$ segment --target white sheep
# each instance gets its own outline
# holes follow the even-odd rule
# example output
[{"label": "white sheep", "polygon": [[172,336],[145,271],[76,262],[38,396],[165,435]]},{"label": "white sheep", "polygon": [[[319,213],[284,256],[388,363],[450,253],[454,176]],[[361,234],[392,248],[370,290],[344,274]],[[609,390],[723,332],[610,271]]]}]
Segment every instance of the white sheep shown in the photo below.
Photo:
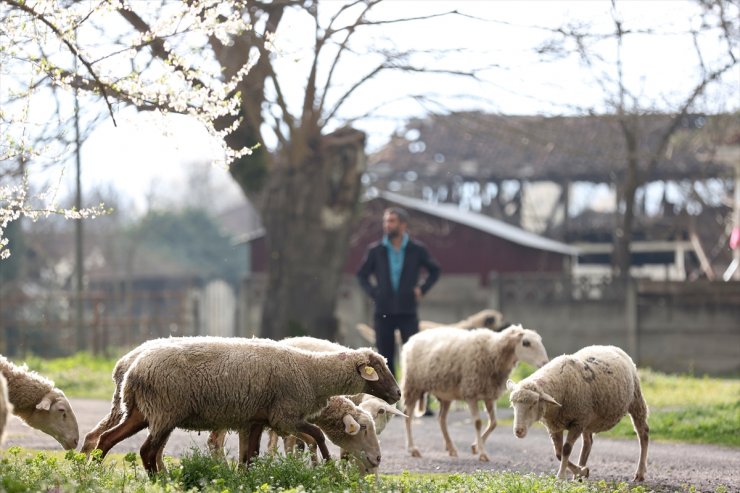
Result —
[{"label": "white sheep", "polygon": [[162,449],[173,429],[210,430],[235,429],[247,433],[246,451],[240,447],[240,461],[247,464],[259,450],[259,439],[264,427],[268,426],[284,434],[304,434],[315,440],[324,458],[330,458],[321,430],[305,420],[325,407],[330,396],[362,392],[367,392],[395,403],[400,397],[400,390],[382,356],[368,349],[326,353],[309,352],[262,339],[192,338],[182,337],[145,349],[132,362],[122,381],[121,400],[125,414],[121,422],[101,435],[97,443],[104,456],[116,443],[148,427],[149,435],[140,451],[145,469],[151,473],[159,469]]},{"label": "white sheep", "polygon": [[[513,431],[517,437],[523,438],[532,424],[539,419],[549,431],[557,459],[561,462],[557,477],[564,480],[567,468],[576,476],[588,477],[589,471],[586,465],[593,442],[593,434],[611,429],[629,412],[640,443],[640,454],[634,481],[644,481],[646,470],[649,426],[647,422],[648,408],[642,394],[639,377],[633,361],[623,350],[613,346],[589,346],[571,355],[560,356],[517,384],[510,381],[506,384],[511,391],[510,398],[514,413]],[[578,467],[569,461],[572,448],[579,436],[584,436]],[[563,433],[568,430],[566,441],[563,445]]]},{"label": "white sheep", "polygon": [[31,427],[39,430],[53,437],[67,450],[76,448],[78,444],[79,432],[76,417],[68,400],[62,391],[50,380],[33,371],[28,370],[27,365],[17,366],[4,357],[0,355],[0,372],[7,382],[8,398],[13,407],[13,413]]},{"label": "white sheep", "polygon": [[404,418],[408,416],[394,406],[374,396],[366,394],[358,394],[353,396],[348,396],[356,405],[370,414],[374,420],[376,432],[379,436],[394,415],[400,416]]},{"label": "white sheep", "polygon": [[[497,331],[504,329],[503,316],[499,311],[491,309],[485,309],[455,323],[446,324],[432,321],[422,320],[419,323],[419,330],[422,331],[435,328],[444,327],[456,327],[465,329],[486,328]],[[357,323],[356,329],[363,339],[365,339],[369,344],[374,345],[376,341],[374,329],[368,325],[363,323]],[[402,342],[399,334],[396,334],[396,342],[400,346]]]},{"label": "white sheep", "polygon": [[4,433],[8,417],[8,415],[12,413],[13,408],[9,401],[8,396],[7,381],[0,373],[0,442],[1,444],[4,438]]},{"label": "white sheep", "polygon": [[[377,469],[381,459],[381,450],[372,416],[347,398],[342,396],[334,396],[329,401],[328,405],[311,421],[319,427],[329,440],[340,448],[340,453],[342,458],[355,460],[362,473],[377,473]],[[291,446],[286,444],[286,448],[290,450]]]},{"label": "white sheep", "polygon": [[[340,447],[342,456],[352,455],[358,458],[363,454],[371,457],[377,444],[375,434],[379,435],[393,414],[405,416],[401,411],[383,400],[368,394],[361,393],[349,398],[354,407],[349,407],[342,397],[333,397],[319,415],[309,421],[319,426],[333,443]],[[327,340],[306,336],[283,339],[278,343],[310,351],[327,352],[347,351],[349,348]],[[369,412],[374,424],[374,431],[373,436],[366,439],[362,436],[349,435],[344,431],[346,416],[353,416],[356,420],[363,411]],[[209,449],[216,455],[223,455],[223,446],[225,438],[225,430],[211,432],[208,441]],[[274,452],[277,448],[277,434],[270,429],[268,444],[268,450]],[[295,444],[295,437],[285,437],[285,451],[293,451]],[[240,435],[240,444],[244,443],[244,437]]]},{"label": "white sheep", "polygon": [[[407,449],[413,457],[422,457],[419,449],[414,445],[411,429],[413,408],[419,403],[419,414],[423,413],[426,403],[425,394],[432,393],[440,403],[439,422],[449,456],[457,456],[457,451],[449,436],[446,419],[452,400],[465,400],[475,421],[476,439],[471,446],[472,452],[478,454],[481,461],[489,461],[484,447],[485,441],[496,426],[495,401],[505,390],[507,378],[520,359],[539,368],[548,361],[547,353],[539,335],[534,331],[515,325],[497,333],[487,329],[462,330],[458,328],[439,328],[414,334],[402,348],[401,361],[403,372],[402,386],[406,417]],[[479,400],[484,401],[489,417],[489,424],[481,435],[482,422],[478,407]]]}]

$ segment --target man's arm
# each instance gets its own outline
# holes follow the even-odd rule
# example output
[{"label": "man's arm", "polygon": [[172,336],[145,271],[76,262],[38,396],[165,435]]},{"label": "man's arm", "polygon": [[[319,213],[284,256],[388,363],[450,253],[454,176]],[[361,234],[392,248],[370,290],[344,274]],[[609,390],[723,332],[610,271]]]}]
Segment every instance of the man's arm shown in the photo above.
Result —
[{"label": "man's arm", "polygon": [[431,256],[426,248],[421,248],[420,264],[426,269],[428,274],[424,282],[420,287],[422,295],[427,293],[438,280],[441,272],[441,268],[435,259]]},{"label": "man's arm", "polygon": [[375,256],[371,254],[372,249],[368,248],[362,263],[356,274],[357,279],[361,287],[371,299],[375,299],[377,288],[370,281],[370,277],[375,271]]}]

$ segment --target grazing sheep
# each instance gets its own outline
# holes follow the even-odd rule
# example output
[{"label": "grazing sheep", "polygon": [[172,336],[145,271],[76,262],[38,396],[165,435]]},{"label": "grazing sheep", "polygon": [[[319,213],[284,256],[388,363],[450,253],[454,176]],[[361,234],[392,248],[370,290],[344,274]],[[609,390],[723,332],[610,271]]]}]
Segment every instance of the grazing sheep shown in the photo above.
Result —
[{"label": "grazing sheep", "polygon": [[[413,457],[422,457],[419,449],[414,445],[411,431],[412,411],[418,402],[419,413],[423,413],[426,403],[425,393],[432,393],[440,403],[439,422],[449,456],[457,456],[457,451],[449,436],[446,419],[452,400],[463,400],[467,402],[475,424],[476,438],[471,447],[473,453],[478,454],[481,461],[489,460],[484,448],[485,441],[496,426],[495,401],[505,390],[506,381],[516,364],[521,360],[538,367],[543,365],[549,360],[539,334],[516,324],[498,333],[487,329],[461,330],[457,328],[440,328],[414,334],[403,347],[401,356],[403,373],[402,388],[406,417],[407,449]],[[478,400],[483,400],[489,415],[489,424],[481,435],[482,422],[478,408]]]},{"label": "grazing sheep", "polygon": [[12,413],[13,408],[8,399],[7,383],[5,378],[0,373],[0,442],[1,444],[4,438],[4,433],[5,427],[7,422],[8,414]]},{"label": "grazing sheep", "polygon": [[171,432],[177,427],[194,430],[211,430],[234,429],[244,432],[248,430],[246,450],[240,449],[240,461],[247,464],[259,450],[259,439],[264,427],[268,426],[283,434],[301,433],[315,439],[324,458],[330,458],[321,429],[305,421],[325,407],[331,396],[365,391],[394,403],[400,398],[400,390],[382,356],[368,349],[326,353],[310,352],[262,339],[194,338],[183,337],[145,349],[134,360],[123,378],[121,396],[125,414],[121,422],[101,435],[98,444],[104,455],[117,443],[148,427],[150,433],[140,451],[145,469],[151,473],[159,469],[162,450]]},{"label": "grazing sheep", "polygon": [[[547,427],[553,444],[556,456],[560,463],[558,478],[565,479],[566,469],[570,469],[574,476],[589,476],[589,470],[586,465],[592,445],[594,433],[608,430],[615,426],[625,414],[629,413],[639,440],[640,454],[634,481],[644,481],[646,467],[649,429],[647,421],[648,409],[642,394],[638,373],[632,359],[622,350],[613,346],[589,346],[571,355],[560,356],[517,384],[510,381],[506,384],[511,391],[510,398],[514,413],[513,431],[517,437],[523,438],[532,424],[539,420]],[[569,461],[573,445],[582,434],[583,441],[578,467]],[[568,435],[563,445],[563,433],[567,429]]]},{"label": "grazing sheep", "polygon": [[376,433],[380,435],[385,428],[390,419],[395,415],[406,417],[406,415],[395,407],[376,397],[366,394],[356,394],[358,395],[348,396],[349,399],[372,416],[375,424]]},{"label": "grazing sheep", "polygon": [[[371,416],[374,422],[375,433],[380,434],[390,418],[391,413],[406,417],[403,413],[383,400],[367,394],[361,393],[354,396],[349,396],[350,401],[359,408],[350,414],[358,414],[361,409],[367,411]],[[322,352],[333,352],[350,350],[349,348],[327,340],[306,336],[282,339],[279,343],[304,350]],[[343,427],[342,416],[338,416],[336,409],[329,409],[334,405],[339,405],[333,400],[342,401],[337,397],[333,397],[326,408],[316,417],[308,421],[318,425],[331,441],[342,449],[357,449],[356,444],[352,447],[345,447],[326,432],[327,428],[338,430]],[[225,438],[225,430],[211,432],[208,441],[209,449],[216,455],[223,455],[223,446]],[[277,450],[277,441],[278,435],[270,429],[268,444],[268,450],[273,451]],[[294,437],[286,437],[285,450],[294,450],[295,441]],[[347,441],[345,433],[338,433],[334,435],[341,441]],[[240,436],[240,444],[244,442],[244,437]],[[334,424],[330,421],[335,418]],[[341,455],[346,455],[344,450]],[[371,449],[365,452],[371,453]]]},{"label": "grazing sheep", "polygon": [[[419,323],[419,330],[422,331],[434,328],[445,327],[456,327],[465,329],[486,328],[496,331],[500,331],[505,327],[503,323],[503,316],[499,311],[491,309],[485,309],[472,315],[467,318],[451,324],[445,324],[437,322],[422,320]],[[367,324],[358,323],[356,329],[364,340],[373,346],[376,342],[374,329]],[[401,345],[400,335],[396,334],[397,345]]]},{"label": "grazing sheep", "polygon": [[8,400],[13,405],[13,414],[20,418],[31,427],[39,430],[53,437],[67,450],[76,448],[78,444],[79,432],[76,417],[68,400],[62,391],[50,380],[33,371],[29,371],[25,365],[17,366],[4,357],[0,355],[0,372],[7,382]]}]

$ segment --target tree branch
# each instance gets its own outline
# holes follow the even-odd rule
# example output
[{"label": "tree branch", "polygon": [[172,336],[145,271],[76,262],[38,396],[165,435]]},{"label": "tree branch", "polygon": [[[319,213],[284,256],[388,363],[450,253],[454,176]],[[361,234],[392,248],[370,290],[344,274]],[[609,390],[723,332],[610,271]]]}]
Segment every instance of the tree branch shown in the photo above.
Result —
[{"label": "tree branch", "polygon": [[107,106],[114,125],[117,126],[112,104],[108,96],[105,85],[101,80],[90,62],[78,51],[76,46],[67,39],[59,28],[49,21],[45,15],[37,12],[26,4],[23,0],[18,1],[14,0],[0,0],[0,1],[26,13],[44,24],[51,30],[85,67],[90,75],[95,81],[97,87],[100,91]]}]

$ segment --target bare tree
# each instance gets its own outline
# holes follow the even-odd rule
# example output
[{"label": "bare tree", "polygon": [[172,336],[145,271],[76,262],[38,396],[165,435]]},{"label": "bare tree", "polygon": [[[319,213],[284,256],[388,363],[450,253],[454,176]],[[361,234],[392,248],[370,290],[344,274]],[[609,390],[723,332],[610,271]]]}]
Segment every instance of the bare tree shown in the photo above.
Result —
[{"label": "bare tree", "polygon": [[[99,95],[112,113],[116,101],[145,110],[174,111],[198,116],[224,144],[232,176],[259,210],[265,226],[269,260],[266,299],[262,319],[262,335],[277,338],[300,332],[335,339],[339,325],[334,315],[338,289],[348,247],[349,234],[357,214],[365,162],[365,134],[348,126],[352,118],[341,118],[347,102],[379,74],[393,69],[419,73],[427,69],[413,65],[408,52],[377,49],[367,55],[367,65],[349,82],[336,80],[347,57],[358,58],[354,41],[360,33],[389,24],[418,21],[447,14],[377,20],[370,15],[381,0],[353,0],[339,4],[314,0],[233,0],[229,3],[205,0],[121,3],[116,12],[125,23],[104,37],[119,49],[93,59],[77,48],[53,22],[49,24],[87,71],[79,74],[55,65],[44,76]],[[298,74],[295,67],[283,72],[277,63],[281,55],[272,53],[272,44],[286,15],[296,15],[314,27],[306,74]],[[129,54],[132,73],[115,77],[99,73],[107,58],[122,53]],[[162,71],[179,82],[167,84],[167,91],[151,91],[160,85],[156,77],[143,75]],[[286,89],[299,76],[303,83],[301,103],[292,104],[292,93]],[[220,94],[228,104],[202,117],[203,110],[215,105]],[[17,11],[28,10],[24,1],[0,0]],[[438,70],[442,72],[474,77],[473,72]],[[266,132],[276,143],[271,149],[266,146]],[[43,23],[44,15],[34,11],[29,14]],[[80,16],[75,27],[88,21]]]},{"label": "bare tree", "polygon": [[[700,0],[696,27],[689,32],[694,41],[697,79],[693,87],[683,96],[658,103],[649,100],[625,77],[625,65],[630,61],[624,51],[624,45],[632,36],[661,35],[656,29],[637,29],[628,25],[621,19],[617,0],[612,0],[612,31],[600,33],[583,25],[571,25],[558,28],[556,37],[540,48],[543,54],[560,56],[575,53],[590,71],[604,95],[608,107],[613,110],[623,141],[626,159],[623,164],[615,163],[617,202],[612,269],[616,277],[628,277],[631,262],[630,253],[636,209],[637,190],[645,184],[666,153],[676,132],[680,130],[691,113],[696,111],[702,98],[710,87],[738,68],[738,34],[740,30],[737,2],[720,0]],[[724,48],[718,57],[707,59],[705,53],[706,36],[719,37]],[[606,68],[603,51],[596,50],[596,45],[605,41],[612,41],[613,64]],[[656,114],[666,115],[659,128],[647,123]]]}]

